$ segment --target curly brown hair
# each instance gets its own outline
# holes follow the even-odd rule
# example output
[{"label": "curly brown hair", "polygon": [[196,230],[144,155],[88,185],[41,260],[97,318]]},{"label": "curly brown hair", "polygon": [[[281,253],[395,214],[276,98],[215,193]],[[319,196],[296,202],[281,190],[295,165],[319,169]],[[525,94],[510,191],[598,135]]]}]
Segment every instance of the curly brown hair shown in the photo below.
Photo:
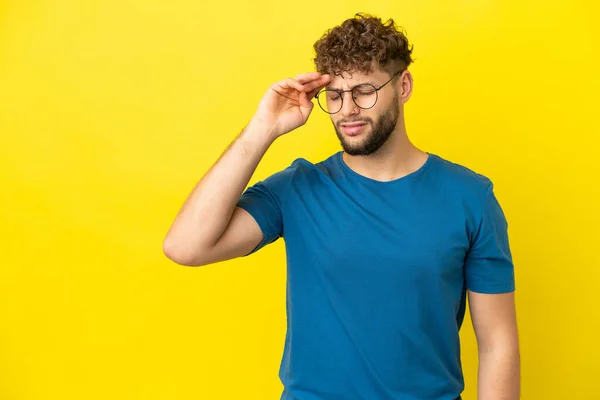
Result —
[{"label": "curly brown hair", "polygon": [[317,71],[323,74],[341,75],[342,72],[355,72],[368,73],[372,72],[374,64],[383,70],[391,74],[407,68],[413,61],[411,57],[412,50],[404,33],[399,31],[393,19],[389,19],[384,24],[380,18],[368,14],[358,13],[352,18],[345,20],[342,24],[327,31],[313,46],[316,53],[314,60]]}]

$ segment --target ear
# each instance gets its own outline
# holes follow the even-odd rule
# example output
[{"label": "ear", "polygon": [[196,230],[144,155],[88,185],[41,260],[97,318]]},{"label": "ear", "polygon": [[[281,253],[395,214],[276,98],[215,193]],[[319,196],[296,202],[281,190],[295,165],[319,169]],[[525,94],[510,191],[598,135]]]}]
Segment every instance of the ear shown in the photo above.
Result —
[{"label": "ear", "polygon": [[411,96],[413,88],[413,77],[411,73],[407,70],[402,73],[398,80],[400,99],[401,103],[406,103]]}]

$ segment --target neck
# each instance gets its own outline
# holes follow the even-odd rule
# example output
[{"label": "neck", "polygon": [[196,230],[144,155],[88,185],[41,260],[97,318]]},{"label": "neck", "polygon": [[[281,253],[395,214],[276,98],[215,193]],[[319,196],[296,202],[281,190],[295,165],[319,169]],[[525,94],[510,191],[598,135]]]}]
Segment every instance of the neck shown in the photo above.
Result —
[{"label": "neck", "polygon": [[400,123],[396,130],[392,134],[387,142],[378,150],[374,153],[367,156],[352,156],[344,152],[342,157],[347,166],[359,174],[371,179],[385,182],[401,178],[421,168],[427,159],[428,154],[414,146],[408,137],[403,123]]}]

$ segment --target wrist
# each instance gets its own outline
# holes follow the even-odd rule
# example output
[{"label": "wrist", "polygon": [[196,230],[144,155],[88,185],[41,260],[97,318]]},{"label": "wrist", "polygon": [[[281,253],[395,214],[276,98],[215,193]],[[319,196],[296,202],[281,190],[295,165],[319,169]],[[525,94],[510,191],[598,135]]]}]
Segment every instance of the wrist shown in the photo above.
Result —
[{"label": "wrist", "polygon": [[241,140],[254,148],[260,149],[266,151],[275,140],[278,137],[275,131],[271,125],[265,122],[259,120],[253,119],[243,130],[240,138]]},{"label": "wrist", "polygon": [[244,130],[244,135],[249,139],[261,142],[268,142],[269,145],[274,141],[280,136],[277,131],[274,123],[267,121],[254,117],[247,125]]}]

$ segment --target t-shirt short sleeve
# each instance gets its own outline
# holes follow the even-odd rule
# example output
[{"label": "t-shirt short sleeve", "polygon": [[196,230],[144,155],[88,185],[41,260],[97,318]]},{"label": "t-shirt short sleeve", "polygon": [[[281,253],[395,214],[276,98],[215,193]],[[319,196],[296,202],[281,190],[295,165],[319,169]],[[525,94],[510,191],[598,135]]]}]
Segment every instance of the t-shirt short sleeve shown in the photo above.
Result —
[{"label": "t-shirt short sleeve", "polygon": [[474,292],[490,294],[511,292],[515,290],[514,267],[507,233],[508,225],[502,209],[493,191],[493,184],[489,183],[481,211],[477,218],[475,231],[472,236],[471,245],[465,260],[465,277],[467,289]]},{"label": "t-shirt short sleeve", "polygon": [[283,172],[279,172],[247,188],[238,201],[237,206],[247,211],[257,222],[263,234],[263,239],[247,256],[254,253],[263,247],[274,242],[278,239],[283,236],[283,219],[280,196],[277,195],[285,179]]}]

